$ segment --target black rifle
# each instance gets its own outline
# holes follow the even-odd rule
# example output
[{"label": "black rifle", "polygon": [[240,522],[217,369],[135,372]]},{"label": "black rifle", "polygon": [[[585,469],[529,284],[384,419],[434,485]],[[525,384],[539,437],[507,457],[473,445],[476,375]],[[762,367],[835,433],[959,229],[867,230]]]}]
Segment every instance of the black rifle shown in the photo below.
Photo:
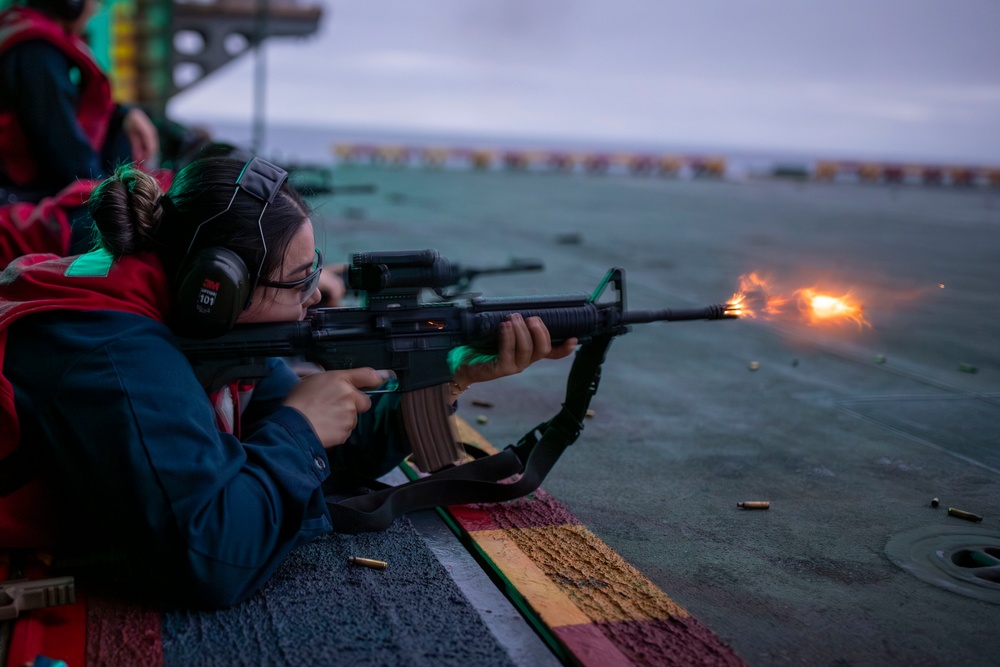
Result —
[{"label": "black rifle", "polygon": [[528,258],[512,258],[506,265],[485,267],[463,267],[459,265],[452,265],[452,276],[449,283],[448,288],[437,288],[433,290],[436,295],[443,299],[450,299],[457,298],[468,291],[473,280],[480,276],[488,275],[540,271],[544,270],[544,265],[540,260]]},{"label": "black rifle", "polygon": [[[302,322],[241,325],[221,337],[207,340],[184,340],[179,343],[205,388],[211,391],[239,379],[261,378],[267,357],[301,357],[328,370],[368,367],[395,371],[395,391],[403,392],[403,409],[417,465],[426,472],[454,466],[467,458],[461,445],[442,435],[441,424],[447,424],[444,387],[453,377],[451,358],[457,349],[495,354],[499,326],[514,313],[542,318],[555,345],[574,337],[582,344],[576,354],[563,409],[556,418],[533,429],[515,449],[524,470],[513,470],[508,462],[497,479],[524,472],[518,484],[495,484],[478,480],[454,498],[450,491],[419,497],[424,506],[509,499],[533,492],[562,450],[579,436],[586,410],[599,382],[600,368],[611,340],[626,333],[634,323],[736,318],[740,314],[737,305],[725,304],[678,310],[626,311],[624,270],[612,268],[592,295],[580,294],[495,298],[477,297],[465,302],[421,302],[420,293],[453,285],[452,266],[434,250],[354,254],[348,273],[349,285],[364,295],[361,307],[313,308]],[[560,443],[534,482],[529,481],[527,459],[539,442],[536,433]],[[434,479],[456,481],[456,470],[478,464],[493,466],[485,459],[439,472],[418,482]],[[365,529],[384,527],[384,517],[418,508],[401,503]],[[601,300],[610,286],[614,292],[614,300]],[[369,494],[362,502],[367,508],[378,494]],[[487,492],[482,483],[505,488]]]},{"label": "black rifle", "polygon": [[[545,270],[542,260],[530,258],[511,258],[506,265],[481,267],[468,267],[449,262],[443,258],[437,256],[435,268],[429,270],[437,286],[430,288],[440,300],[449,300],[466,296],[472,282],[480,276],[511,273],[532,272]],[[364,289],[364,279],[361,279],[362,286],[352,285],[350,275],[352,266],[347,265],[342,272],[341,276],[345,284],[357,294],[361,294]],[[392,263],[402,261],[397,258]]]}]

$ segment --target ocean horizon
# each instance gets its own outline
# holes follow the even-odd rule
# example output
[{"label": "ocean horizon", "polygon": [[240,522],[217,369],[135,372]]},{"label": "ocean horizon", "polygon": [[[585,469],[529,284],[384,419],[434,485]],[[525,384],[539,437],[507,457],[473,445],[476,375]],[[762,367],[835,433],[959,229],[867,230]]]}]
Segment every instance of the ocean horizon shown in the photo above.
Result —
[{"label": "ocean horizon", "polygon": [[[904,155],[848,154],[836,151],[807,151],[775,148],[705,145],[597,138],[532,136],[520,136],[420,130],[416,129],[311,125],[274,122],[265,125],[261,134],[261,146],[256,152],[262,156],[286,164],[328,166],[336,163],[335,146],[341,144],[404,146],[415,148],[450,148],[526,151],[563,151],[580,153],[674,155],[726,158],[728,174],[740,176],[771,172],[776,166],[809,169],[824,160],[952,166],[990,167],[956,160]],[[181,123],[206,129],[214,139],[249,148],[254,144],[253,122],[230,119],[180,119]]]}]

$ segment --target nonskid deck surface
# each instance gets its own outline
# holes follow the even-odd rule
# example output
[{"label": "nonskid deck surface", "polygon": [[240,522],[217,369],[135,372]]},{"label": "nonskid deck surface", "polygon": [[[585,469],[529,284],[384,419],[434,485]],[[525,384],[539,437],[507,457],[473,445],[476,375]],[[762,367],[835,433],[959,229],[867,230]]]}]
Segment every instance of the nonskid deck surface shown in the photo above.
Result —
[{"label": "nonskid deck surface", "polygon": [[[1000,416],[1000,321],[994,316],[1000,272],[1000,191],[763,182],[738,183],[628,178],[351,168],[336,171],[337,184],[372,183],[373,194],[314,201],[324,256],[346,258],[355,250],[432,248],[467,265],[502,265],[512,257],[539,257],[545,272],[482,278],[473,288],[496,296],[590,291],[612,265],[626,268],[630,308],[688,307],[725,300],[748,270],[765,272],[786,286],[833,285],[861,297],[871,326],[821,327],[788,319],[640,325],[611,346],[591,419],[533,499],[523,500],[535,522],[514,518],[516,504],[468,521],[460,540],[431,513],[401,521],[385,534],[332,537],[295,554],[258,600],[215,615],[157,609],[165,635],[155,640],[148,615],[131,637],[161,642],[163,664],[232,664],[237,652],[263,651],[279,664],[382,664],[549,664],[570,658],[569,639],[600,630],[591,656],[613,648],[629,664],[670,664],[654,644],[638,644],[663,617],[674,636],[690,618],[706,656],[755,664],[984,664],[1000,653],[1000,604],[990,597],[1000,539],[997,421]],[[540,362],[521,375],[473,387],[460,399],[459,413],[488,441],[501,448],[559,410],[569,362]],[[522,604],[536,583],[539,624],[495,592]],[[505,575],[485,575],[482,563],[509,558],[516,565]],[[351,566],[349,555],[386,560],[386,571]],[[737,502],[770,501],[767,511],[745,511]],[[950,507],[983,517],[973,522],[948,513]],[[628,576],[609,575],[609,562]]]},{"label": "nonskid deck surface", "polygon": [[[612,345],[584,432],[554,468],[543,486],[586,528],[751,664],[976,664],[1000,653],[1000,606],[950,584],[970,573],[968,551],[984,562],[977,590],[994,588],[988,556],[1000,548],[1000,491],[997,454],[1000,449],[1000,321],[995,314],[1000,262],[1000,190],[751,181],[738,183],[699,180],[354,167],[337,169],[335,181],[375,185],[374,195],[320,201],[329,257],[376,248],[433,248],[464,265],[502,265],[514,256],[542,259],[545,271],[481,278],[471,288],[492,296],[590,292],[612,266],[624,267],[631,310],[696,306],[728,299],[742,274],[758,271],[785,292],[808,287],[847,291],[863,302],[868,325],[825,326],[792,318],[638,325]],[[505,446],[560,409],[569,363],[540,362],[521,375],[472,387],[462,398],[459,412],[496,446]],[[912,545],[909,561],[926,560],[918,547],[944,554],[934,566],[943,579],[931,583],[900,564],[886,548],[920,528],[940,534]],[[948,514],[949,506],[984,517],[975,523]],[[737,502],[770,501],[767,511],[746,511]],[[979,544],[954,545],[956,525]]]}]

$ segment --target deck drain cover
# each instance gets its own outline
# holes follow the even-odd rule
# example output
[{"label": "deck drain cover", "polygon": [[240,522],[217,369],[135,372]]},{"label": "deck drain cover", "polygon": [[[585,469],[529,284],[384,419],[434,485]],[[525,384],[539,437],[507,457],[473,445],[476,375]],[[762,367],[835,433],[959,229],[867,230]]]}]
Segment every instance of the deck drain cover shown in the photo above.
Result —
[{"label": "deck drain cover", "polygon": [[1000,604],[1000,533],[975,527],[953,526],[926,526],[897,535],[890,539],[885,548],[885,552],[894,563],[923,581],[966,596],[989,602]]}]

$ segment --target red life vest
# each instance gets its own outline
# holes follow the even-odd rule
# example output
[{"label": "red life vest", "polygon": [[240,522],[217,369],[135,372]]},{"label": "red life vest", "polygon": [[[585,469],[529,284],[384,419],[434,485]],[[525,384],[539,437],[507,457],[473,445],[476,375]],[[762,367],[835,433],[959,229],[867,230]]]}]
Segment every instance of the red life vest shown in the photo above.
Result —
[{"label": "red life vest", "polygon": [[[86,206],[92,193],[100,182],[96,180],[80,180],[72,183],[53,196],[45,198],[38,203],[22,202],[0,207],[0,271],[19,256],[35,253],[49,253],[65,257],[70,251],[72,232],[70,212],[80,207]],[[151,172],[163,191],[168,190],[174,175],[172,171],[159,169]]]},{"label": "red life vest", "polygon": [[36,253],[49,253],[60,256],[66,256],[70,250],[72,230],[69,212],[76,208],[85,206],[98,181],[92,180],[81,180],[71,184],[52,197],[46,198],[38,203],[22,202],[0,207],[0,271],[21,255]]},{"label": "red life vest", "polygon": [[[76,119],[94,151],[101,151],[115,107],[108,78],[99,67],[86,43],[78,36],[67,32],[57,23],[42,12],[27,7],[15,6],[0,13],[0,57],[14,45],[30,40],[43,40],[59,48],[81,71],[80,91]],[[15,185],[24,186],[31,185],[38,176],[39,165],[18,118],[12,110],[0,108],[0,167]]]},{"label": "red life vest", "polygon": [[[0,369],[2,369],[9,326],[23,316],[52,310],[115,310],[138,314],[160,321],[165,321],[170,301],[168,283],[159,260],[153,252],[127,256],[115,261],[105,252],[100,251],[75,257],[57,258],[51,255],[28,255],[15,260],[0,276]],[[49,546],[54,543],[52,501],[39,479],[33,479],[16,490],[0,498],[0,548]],[[15,410],[13,389],[9,381],[0,374],[0,464],[17,451],[20,444],[20,428]]]}]

